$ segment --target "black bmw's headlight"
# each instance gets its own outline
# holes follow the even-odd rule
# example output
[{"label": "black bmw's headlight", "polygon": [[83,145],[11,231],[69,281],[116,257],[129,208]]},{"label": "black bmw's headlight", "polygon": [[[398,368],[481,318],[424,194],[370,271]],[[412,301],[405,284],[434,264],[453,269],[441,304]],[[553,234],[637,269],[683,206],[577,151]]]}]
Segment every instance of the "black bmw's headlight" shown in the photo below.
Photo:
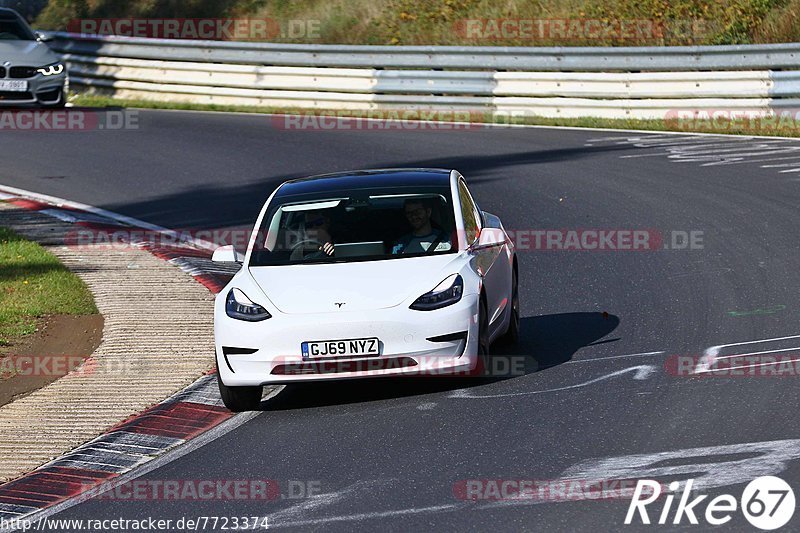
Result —
[{"label": "black bmw's headlight", "polygon": [[230,317],[235,319],[254,322],[264,320],[271,317],[270,313],[263,307],[253,302],[239,289],[233,288],[229,292],[226,298],[226,314]]},{"label": "black bmw's headlight", "polygon": [[425,311],[439,309],[457,303],[461,299],[463,291],[463,278],[458,274],[454,274],[444,280],[432,290],[418,298],[410,307],[411,309]]}]

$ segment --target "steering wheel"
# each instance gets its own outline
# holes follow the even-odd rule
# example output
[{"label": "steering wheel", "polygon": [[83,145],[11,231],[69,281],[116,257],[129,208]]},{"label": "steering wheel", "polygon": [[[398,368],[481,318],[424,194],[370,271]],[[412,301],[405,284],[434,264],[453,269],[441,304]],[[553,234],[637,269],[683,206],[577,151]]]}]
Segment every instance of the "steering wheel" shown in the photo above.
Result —
[{"label": "steering wheel", "polygon": [[306,254],[305,249],[311,247],[308,245],[316,245],[315,252],[320,250],[325,244],[315,239],[303,239],[291,247],[290,260],[299,260],[303,258]]}]

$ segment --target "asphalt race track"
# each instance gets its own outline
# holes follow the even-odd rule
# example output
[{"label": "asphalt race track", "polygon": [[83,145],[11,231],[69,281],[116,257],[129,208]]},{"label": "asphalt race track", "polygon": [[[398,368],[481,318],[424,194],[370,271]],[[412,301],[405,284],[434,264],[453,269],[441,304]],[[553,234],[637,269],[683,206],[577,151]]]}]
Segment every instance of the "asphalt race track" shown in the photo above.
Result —
[{"label": "asphalt race track", "polygon": [[[210,443],[142,477],[151,480],[277,480],[286,497],[272,501],[88,501],[57,514],[57,518],[268,516],[273,529],[365,531],[462,530],[597,531],[622,528],[629,501],[551,494],[535,499],[498,499],[479,491],[477,501],[463,498],[468,480],[503,480],[573,480],[658,478],[664,483],[693,477],[708,495],[731,493],[738,499],[746,483],[761,475],[776,475],[800,488],[800,389],[797,375],[686,375],[676,371],[677,356],[698,357],[719,345],[718,356],[767,352],[774,355],[800,355],[800,242],[798,235],[800,180],[791,161],[800,141],[529,128],[480,128],[468,130],[286,131],[268,116],[140,111],[138,129],[123,131],[53,132],[0,132],[0,183],[85,203],[172,228],[229,228],[250,226],[267,195],[284,179],[325,172],[381,167],[448,167],[462,171],[482,209],[499,215],[509,230],[647,230],[663,237],[656,250],[519,250],[524,337],[518,349],[497,358],[524,356],[526,372],[504,380],[424,379],[343,382],[291,387],[262,404],[261,415]],[[689,526],[685,516],[681,526],[627,526],[628,530],[707,529],[709,525]],[[286,488],[302,486],[322,493],[314,498],[293,498]],[[751,532],[752,528],[738,513],[725,528]],[[662,502],[648,508],[652,522],[658,520]],[[684,246],[681,235],[695,235],[695,246]],[[800,520],[796,515],[786,527],[797,531]],[[708,499],[695,508],[701,516]]]}]

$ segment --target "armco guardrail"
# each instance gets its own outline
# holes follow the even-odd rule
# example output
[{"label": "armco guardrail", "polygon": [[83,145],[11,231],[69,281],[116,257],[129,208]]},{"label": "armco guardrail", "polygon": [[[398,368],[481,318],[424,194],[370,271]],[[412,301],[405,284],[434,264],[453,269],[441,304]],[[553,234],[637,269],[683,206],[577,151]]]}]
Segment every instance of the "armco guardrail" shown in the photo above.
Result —
[{"label": "armco guardrail", "polygon": [[706,109],[740,109],[768,113],[775,108],[799,107],[800,92],[800,48],[800,44],[709,47],[554,48],[304,45],[85,36],[56,32],[51,45],[68,62],[72,84],[81,88],[112,93],[119,97],[184,102],[284,107],[364,110],[387,108],[483,109],[504,112],[516,111],[551,117],[662,118],[677,110]]}]

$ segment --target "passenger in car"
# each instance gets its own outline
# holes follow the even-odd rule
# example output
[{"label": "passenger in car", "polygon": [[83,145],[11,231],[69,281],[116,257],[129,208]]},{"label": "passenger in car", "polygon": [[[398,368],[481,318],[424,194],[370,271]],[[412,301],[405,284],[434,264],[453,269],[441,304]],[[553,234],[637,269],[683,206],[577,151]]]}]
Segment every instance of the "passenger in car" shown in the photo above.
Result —
[{"label": "passenger in car", "polygon": [[404,201],[404,211],[406,219],[411,227],[411,232],[401,237],[393,244],[391,252],[393,255],[402,254],[424,253],[430,251],[444,251],[452,249],[449,235],[441,229],[434,227],[431,220],[432,209],[424,200],[411,198]]}]

